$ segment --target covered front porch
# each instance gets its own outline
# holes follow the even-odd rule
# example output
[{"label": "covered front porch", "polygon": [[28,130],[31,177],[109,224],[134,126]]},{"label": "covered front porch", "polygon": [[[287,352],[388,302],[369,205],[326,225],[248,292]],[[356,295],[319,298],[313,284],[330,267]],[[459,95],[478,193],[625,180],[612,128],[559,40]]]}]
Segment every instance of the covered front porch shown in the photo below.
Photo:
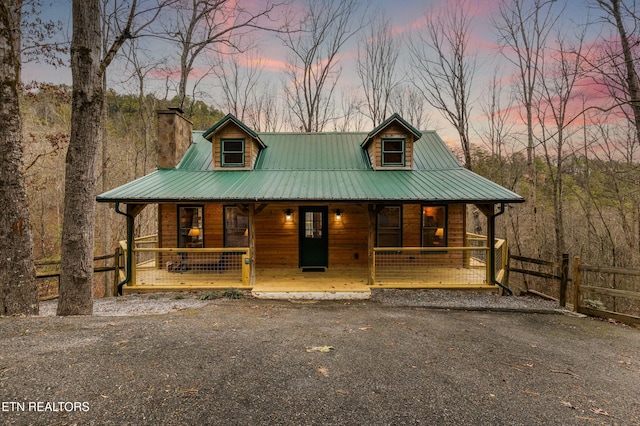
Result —
[{"label": "covered front porch", "polygon": [[[209,291],[233,288],[251,290],[254,298],[316,299],[366,299],[370,297],[372,288],[416,288],[450,289],[497,292],[501,289],[495,282],[503,279],[506,256],[506,240],[495,239],[495,279],[492,279],[490,265],[487,261],[491,255],[484,236],[469,234],[466,247],[442,247],[436,248],[414,247],[394,247],[374,248],[371,266],[333,267],[314,269],[271,267],[257,267],[252,272],[251,248],[159,248],[157,235],[135,238],[132,250],[132,259],[129,280],[121,289],[124,294],[129,293],[175,291]],[[120,273],[123,283],[126,277],[127,265],[125,253],[127,248],[126,242],[121,242],[122,266]]]}]

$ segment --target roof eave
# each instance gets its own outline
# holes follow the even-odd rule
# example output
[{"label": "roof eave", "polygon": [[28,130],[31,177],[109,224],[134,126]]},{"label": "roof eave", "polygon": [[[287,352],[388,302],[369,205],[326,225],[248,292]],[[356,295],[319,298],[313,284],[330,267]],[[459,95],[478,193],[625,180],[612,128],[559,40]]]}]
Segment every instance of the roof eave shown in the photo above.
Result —
[{"label": "roof eave", "polygon": [[211,137],[219,130],[226,126],[229,122],[233,122],[235,124],[247,133],[250,137],[256,141],[261,148],[266,148],[266,146],[260,138],[258,134],[241,121],[234,116],[235,115],[229,113],[218,122],[202,134],[202,137],[207,140],[211,141],[210,135]]},{"label": "roof eave", "polygon": [[496,204],[500,203],[509,204],[514,204],[526,202],[524,198],[512,199],[419,199],[413,198],[409,199],[383,198],[352,199],[338,198],[334,199],[304,198],[230,198],[218,199],[201,197],[193,198],[182,198],[178,197],[164,198],[114,198],[96,197],[96,201],[102,203],[113,203],[117,202],[127,204],[181,203],[287,203],[315,202],[357,204],[365,203],[406,204],[412,203],[435,204]]},{"label": "roof eave", "polygon": [[420,139],[422,137],[422,133],[411,125],[398,114],[394,113],[375,128],[368,134],[366,139],[362,142],[361,147],[366,148],[370,142],[374,139],[376,135],[393,122],[398,122],[402,126],[408,131],[413,134],[416,140]]}]

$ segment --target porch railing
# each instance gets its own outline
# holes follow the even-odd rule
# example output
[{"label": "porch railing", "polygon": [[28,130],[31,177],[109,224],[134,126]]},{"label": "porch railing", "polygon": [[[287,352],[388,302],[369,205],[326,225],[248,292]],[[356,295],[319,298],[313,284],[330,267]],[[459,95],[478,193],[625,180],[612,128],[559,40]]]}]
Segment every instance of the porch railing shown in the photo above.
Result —
[{"label": "porch railing", "polygon": [[[489,255],[489,249],[486,245],[486,237],[484,237],[485,245],[466,247],[396,247],[374,248],[374,284],[381,285],[414,286],[418,287],[422,284],[445,287],[492,284],[490,266],[487,262]],[[505,240],[496,239],[495,250],[495,277],[498,282],[502,282],[505,272],[507,247]],[[473,241],[482,242],[481,235]]]},{"label": "porch railing", "polygon": [[[495,253],[495,260],[494,264],[496,277],[497,282],[503,283],[504,275],[505,275],[508,263],[508,248],[507,241],[504,239],[496,238],[494,247]],[[487,247],[487,236],[471,233],[467,233],[467,241],[466,246],[471,247]],[[488,249],[483,255],[485,257],[481,260],[485,263],[488,256]]]},{"label": "porch railing", "polygon": [[[250,273],[249,248],[158,248],[157,236],[153,235],[134,239],[134,243],[130,285],[184,286],[186,288],[192,286],[248,286]],[[121,242],[122,249],[126,249],[126,242]]]}]

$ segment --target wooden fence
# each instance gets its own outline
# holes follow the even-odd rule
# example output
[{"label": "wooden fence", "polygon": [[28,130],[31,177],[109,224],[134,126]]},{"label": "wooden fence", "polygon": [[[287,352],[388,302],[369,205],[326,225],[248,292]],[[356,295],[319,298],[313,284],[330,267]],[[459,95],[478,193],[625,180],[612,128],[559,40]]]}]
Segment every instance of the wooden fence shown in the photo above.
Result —
[{"label": "wooden fence", "polygon": [[[513,272],[531,276],[553,280],[558,282],[559,286],[559,303],[562,307],[566,306],[567,292],[568,281],[571,281],[569,274],[569,254],[563,254],[561,263],[537,259],[514,255],[509,255],[508,274]],[[521,261],[523,265],[528,264],[538,265],[538,270],[530,269],[530,266],[519,268],[511,267],[511,260]],[[552,296],[543,293],[542,295],[549,298],[553,298]]]},{"label": "wooden fence", "polygon": [[[39,285],[39,301],[55,299],[59,296],[60,272],[60,259],[53,261],[35,261],[36,271],[36,280],[42,281],[55,279],[54,285],[44,289]],[[117,249],[116,253],[112,254],[94,257],[94,262],[113,260],[111,265],[103,266],[94,266],[94,273],[105,273],[119,270],[121,255]],[[119,274],[114,273],[114,286],[117,286]]]},{"label": "wooden fence", "polygon": [[574,294],[574,311],[589,315],[612,319],[626,323],[640,324],[640,277],[640,269],[634,269],[614,267],[604,267],[582,264],[579,257],[575,257],[573,268]]}]

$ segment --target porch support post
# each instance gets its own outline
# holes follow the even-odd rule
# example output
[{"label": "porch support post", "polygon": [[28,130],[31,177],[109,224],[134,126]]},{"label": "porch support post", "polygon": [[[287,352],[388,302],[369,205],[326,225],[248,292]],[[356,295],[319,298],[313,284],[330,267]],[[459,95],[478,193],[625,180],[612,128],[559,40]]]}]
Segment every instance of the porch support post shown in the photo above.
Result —
[{"label": "porch support post", "polygon": [[368,215],[368,285],[374,285],[375,281],[375,260],[374,256],[375,238],[376,212],[375,204],[369,204],[367,209]]},{"label": "porch support post", "polygon": [[256,276],[256,263],[255,240],[255,218],[256,210],[255,203],[251,203],[248,207],[249,229],[249,239],[250,261],[250,271],[249,284],[252,288],[255,286]]},{"label": "porch support post", "polygon": [[130,230],[128,227],[127,235],[127,249],[129,256],[130,262],[128,266],[130,270],[129,283],[131,285],[136,285],[136,271],[137,267],[136,263],[134,235],[135,217],[140,214],[142,210],[146,207],[146,204],[126,204],[126,210],[127,216],[131,217],[130,223],[128,221],[128,226],[130,225]]},{"label": "porch support post", "polygon": [[482,213],[487,219],[487,243],[488,251],[487,255],[486,272],[486,284],[492,284],[491,269],[492,265],[494,265],[495,257],[495,243],[496,242],[492,241],[494,222],[493,217],[495,208],[493,204],[488,204],[484,205],[475,205]]},{"label": "porch support post", "polygon": [[500,204],[500,209],[496,214],[495,209],[495,204],[477,205],[478,209],[487,217],[487,244],[489,253],[487,267],[487,283],[497,285],[503,289],[508,295],[513,295],[512,290],[502,284],[495,279],[495,218],[505,212],[504,203]]}]

